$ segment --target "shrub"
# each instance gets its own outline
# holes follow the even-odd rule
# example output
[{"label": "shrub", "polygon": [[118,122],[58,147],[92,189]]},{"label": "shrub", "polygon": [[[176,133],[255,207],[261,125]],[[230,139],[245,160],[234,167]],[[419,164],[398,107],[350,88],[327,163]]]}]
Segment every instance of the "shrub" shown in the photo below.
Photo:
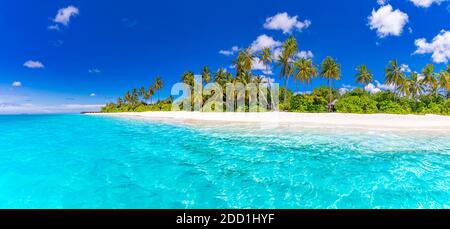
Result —
[{"label": "shrub", "polygon": [[384,101],[382,101],[378,103],[378,107],[379,111],[383,113],[394,114],[404,114],[408,113],[408,111],[402,108],[402,106],[398,103],[388,100]]},{"label": "shrub", "polygon": [[290,111],[299,112],[312,112],[316,113],[325,112],[327,111],[327,106],[328,102],[325,98],[316,96],[314,95],[296,95],[291,98],[290,103]]},{"label": "shrub", "polygon": [[335,108],[337,112],[344,113],[369,113],[369,114],[378,112],[377,104],[378,103],[370,98],[371,97],[365,96],[345,96],[337,101],[335,105]]}]

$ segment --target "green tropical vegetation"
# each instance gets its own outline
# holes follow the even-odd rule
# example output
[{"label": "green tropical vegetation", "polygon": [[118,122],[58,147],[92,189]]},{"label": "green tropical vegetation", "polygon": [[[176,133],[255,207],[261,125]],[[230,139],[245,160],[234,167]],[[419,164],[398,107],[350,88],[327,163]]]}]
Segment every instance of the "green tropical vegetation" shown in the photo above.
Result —
[{"label": "green tropical vegetation", "polygon": [[[353,113],[368,114],[378,113],[401,114],[431,114],[450,115],[450,65],[441,71],[436,73],[434,64],[427,64],[420,73],[412,71],[408,76],[396,60],[390,60],[384,71],[385,75],[384,84],[390,89],[377,91],[369,90],[373,84],[373,73],[364,63],[356,67],[355,78],[356,84],[361,86],[343,92],[333,87],[333,82],[341,80],[341,67],[335,58],[328,56],[319,65],[315,65],[312,59],[300,57],[297,40],[291,35],[282,45],[281,50],[276,57],[271,48],[265,47],[259,52],[255,53],[249,48],[240,50],[233,62],[235,74],[229,72],[224,68],[220,68],[214,72],[206,65],[201,70],[201,83],[204,86],[212,81],[223,87],[223,104],[206,104],[209,98],[216,96],[214,89],[211,93],[195,95],[192,90],[191,95],[184,98],[193,109],[196,102],[206,106],[203,111],[222,111],[216,107],[223,105],[223,111],[226,110],[228,84],[246,86],[252,83],[265,85],[269,89],[272,83],[266,77],[257,75],[252,72],[254,64],[258,61],[264,65],[267,72],[277,66],[284,84],[279,93],[280,109],[289,112],[312,112],[316,113],[325,112]],[[164,85],[161,77],[157,75],[152,85],[128,91],[114,103],[110,103],[102,108],[102,112],[133,112],[156,111],[170,111],[174,102],[172,97],[160,100],[160,92]],[[235,91],[231,95],[236,100],[244,97],[246,102],[241,107],[234,106],[234,111],[242,112],[247,111],[265,111],[272,108],[273,102],[270,90],[264,91],[258,88],[257,93],[263,101],[256,104],[249,104],[249,93],[239,94]],[[182,82],[193,88],[195,84],[195,72],[190,70],[183,73],[180,78]],[[308,86],[312,86],[312,81],[316,78],[321,78],[327,82],[327,86],[322,86],[308,90]],[[292,77],[295,84],[295,92],[289,89],[288,84]],[[299,83],[303,85],[303,92],[299,92]],[[157,99],[155,103],[153,99],[157,92]]]}]

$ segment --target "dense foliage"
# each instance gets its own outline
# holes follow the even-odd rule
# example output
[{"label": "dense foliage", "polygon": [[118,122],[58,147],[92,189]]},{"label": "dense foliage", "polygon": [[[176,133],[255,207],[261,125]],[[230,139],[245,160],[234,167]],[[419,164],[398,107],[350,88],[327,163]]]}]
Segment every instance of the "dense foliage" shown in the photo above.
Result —
[{"label": "dense foliage", "polygon": [[[450,115],[450,100],[440,95],[421,95],[416,99],[408,98],[399,96],[390,91],[385,91],[374,94],[370,94],[358,88],[343,95],[339,95],[336,91],[333,94],[336,101],[334,105],[334,111],[341,113],[351,113],[370,114],[377,113],[400,114],[429,114]],[[320,93],[319,91],[329,90],[327,87],[314,90],[313,94],[300,95],[296,95],[291,98],[291,109],[288,111],[297,112],[310,112],[315,113],[327,111],[328,99],[327,93]]]},{"label": "dense foliage", "polygon": [[[197,79],[193,71],[187,71],[182,74],[181,81],[192,88],[199,83],[204,86],[209,83],[214,82],[221,86],[223,91],[223,106],[226,111],[226,85],[241,85],[248,86],[249,84],[264,85],[269,88],[273,80],[264,76],[255,75],[252,71],[256,62],[262,63],[266,68],[266,72],[271,72],[274,67],[278,68],[280,77],[284,82],[284,87],[280,88],[279,99],[280,110],[294,112],[330,112],[372,114],[377,113],[406,114],[433,114],[450,115],[450,64],[439,72],[435,72],[435,65],[427,64],[420,73],[412,71],[408,76],[395,59],[389,62],[385,69],[385,84],[391,90],[365,91],[366,88],[374,88],[372,71],[366,65],[362,64],[356,68],[355,82],[363,87],[357,88],[343,94],[331,87],[333,81],[341,79],[341,66],[333,57],[326,57],[318,66],[314,64],[312,59],[301,58],[299,54],[299,47],[296,39],[291,35],[282,45],[281,51],[276,57],[271,48],[265,47],[259,52],[255,52],[250,48],[240,50],[233,62],[234,74],[221,67],[214,73],[205,65],[201,70],[201,78]],[[147,88],[143,87],[129,91],[115,103],[107,104],[101,112],[132,112],[155,111],[170,111],[172,107],[172,98],[161,101],[159,97],[159,92],[163,86],[163,82],[158,75],[152,85]],[[214,90],[207,94],[196,95],[192,92],[183,98],[184,104],[190,105],[192,110],[199,101],[203,101],[202,112],[221,111],[213,104],[204,104],[216,93]],[[264,100],[267,106],[249,107],[248,93],[244,94],[246,103],[238,107],[236,103],[233,111],[238,112],[258,111],[262,112],[272,108],[272,98],[270,89]],[[328,87],[315,88],[310,94],[306,89],[317,76],[327,81]],[[291,76],[295,82],[296,94],[288,89],[288,83]],[[303,94],[298,92],[299,84],[303,84],[305,89]],[[153,104],[152,99],[156,92],[158,92],[158,102]],[[234,99],[238,100],[238,94],[234,92]],[[258,89],[257,94],[266,93]]]},{"label": "dense foliage", "polygon": [[110,103],[103,107],[101,111],[101,112],[106,113],[128,112],[138,112],[159,111],[171,111],[172,106],[172,102],[171,98],[161,101],[156,102],[158,103],[153,104],[149,104],[142,102],[140,102],[136,104],[126,103],[128,104],[123,103],[123,104]]}]

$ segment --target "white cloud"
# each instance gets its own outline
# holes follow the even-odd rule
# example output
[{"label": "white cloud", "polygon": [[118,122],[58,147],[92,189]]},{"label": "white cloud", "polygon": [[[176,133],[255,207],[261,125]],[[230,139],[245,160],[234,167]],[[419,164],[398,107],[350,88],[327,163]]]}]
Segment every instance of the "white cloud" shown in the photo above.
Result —
[{"label": "white cloud", "polygon": [[370,93],[373,94],[375,94],[381,92],[381,89],[375,86],[374,84],[370,83],[366,86],[365,85],[365,90]]},{"label": "white cloud", "polygon": [[275,79],[271,77],[267,77],[267,76],[262,75],[260,76],[261,78],[261,83],[266,84],[273,84],[275,83]]},{"label": "white cloud", "polygon": [[302,31],[302,30],[307,28],[311,25],[311,21],[309,20],[299,21],[297,16],[290,17],[285,11],[284,13],[279,13],[271,17],[267,18],[265,24],[264,23],[264,28],[272,30],[282,30],[284,34],[292,33],[294,29],[295,30]]},{"label": "white cloud", "polygon": [[401,66],[400,67],[402,72],[409,73],[411,72],[411,70],[409,66],[410,65],[405,64],[401,64]]},{"label": "white cloud", "polygon": [[347,88],[341,88],[337,91],[339,91],[340,95],[344,95],[345,94],[349,91],[351,90]]},{"label": "white cloud", "polygon": [[424,38],[416,39],[415,42],[416,47],[417,45],[417,50],[413,53],[416,54],[425,54],[432,53],[432,58],[433,62],[438,63],[446,63],[449,61],[450,57],[450,31],[442,30],[438,35],[434,37],[431,43],[428,43],[426,39]]},{"label": "white cloud", "polygon": [[45,66],[39,61],[27,60],[29,61],[27,61],[22,65],[28,68],[44,68]]},{"label": "white cloud", "polygon": [[238,46],[234,46],[229,50],[220,50],[219,53],[220,54],[227,56],[231,56],[233,55],[240,50]]},{"label": "white cloud", "polygon": [[255,57],[252,63],[252,70],[261,71],[265,74],[268,75],[273,75],[273,73],[270,64],[269,66],[265,66],[261,60],[257,57]]},{"label": "white cloud", "polygon": [[379,89],[384,90],[395,91],[396,87],[395,85],[391,84],[387,85],[389,84],[382,84],[378,81],[376,79],[375,81],[377,88],[381,88]]},{"label": "white cloud", "polygon": [[417,81],[422,81],[425,77],[425,75],[421,73],[419,73],[417,79]]},{"label": "white cloud", "polygon": [[390,35],[395,36],[400,36],[402,32],[404,27],[407,23],[409,19],[408,15],[398,9],[393,10],[392,6],[388,4],[389,5],[381,6],[376,12],[373,8],[371,16],[368,17],[369,21],[369,25],[371,30],[376,30],[378,36],[382,38]]},{"label": "white cloud", "polygon": [[55,30],[59,31],[60,29],[59,25],[55,24],[53,25],[51,25],[47,27],[49,30]]},{"label": "white cloud", "polygon": [[13,87],[21,87],[22,85],[22,83],[18,81],[14,81],[12,84]]},{"label": "white cloud", "polygon": [[375,84],[371,83],[369,83],[366,87],[365,85],[365,90],[372,94],[374,94],[378,93],[382,91],[395,91],[396,88],[395,85],[391,85],[383,84],[376,80],[375,79]]},{"label": "white cloud", "polygon": [[273,37],[268,36],[265,34],[258,36],[257,39],[251,44],[250,48],[252,52],[256,52],[260,51],[264,48],[269,48],[272,50],[275,48],[279,47],[283,44],[279,41],[277,41],[272,38]]},{"label": "white cloud", "polygon": [[439,4],[445,1],[446,0],[410,0],[410,2],[412,2],[415,6],[425,8],[431,7],[430,6],[435,3],[438,4]]},{"label": "white cloud", "polygon": [[68,6],[68,7],[60,9],[59,9],[57,14],[53,20],[56,23],[60,23],[66,26],[69,24],[71,17],[75,16],[79,14],[79,10],[77,7],[73,6]]},{"label": "white cloud", "polygon": [[97,96],[96,95],[95,93],[92,93],[88,96],[93,97]]},{"label": "white cloud", "polygon": [[389,1],[387,0],[377,0],[377,3],[380,5],[384,5]]},{"label": "white cloud", "polygon": [[343,83],[342,88],[339,89],[339,93],[342,95],[352,90],[353,88],[353,86],[344,84]]},{"label": "white cloud", "polygon": [[92,74],[97,74],[101,73],[101,70],[97,68],[91,68],[93,69],[89,69],[88,72]]},{"label": "white cloud", "polygon": [[280,47],[278,47],[274,49],[273,52],[274,60],[279,60],[279,56],[280,57],[282,53],[282,48]]},{"label": "white cloud", "polygon": [[312,59],[314,56],[312,52],[313,51],[307,50],[309,51],[301,51],[298,53],[298,57],[300,58],[307,59]]}]

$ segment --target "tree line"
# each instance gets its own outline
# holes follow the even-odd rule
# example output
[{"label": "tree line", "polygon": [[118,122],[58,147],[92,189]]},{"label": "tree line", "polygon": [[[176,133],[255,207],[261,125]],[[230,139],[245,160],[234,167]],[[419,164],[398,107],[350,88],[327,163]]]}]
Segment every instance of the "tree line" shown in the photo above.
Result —
[{"label": "tree line", "polygon": [[[218,84],[224,88],[226,84],[235,84],[240,83],[244,85],[252,83],[271,86],[268,78],[253,73],[254,64],[258,62],[263,64],[267,72],[274,67],[278,69],[280,78],[284,81],[284,85],[279,94],[282,101],[281,109],[287,111],[293,111],[291,104],[292,97],[300,95],[299,84],[305,85],[303,95],[312,95],[313,92],[307,93],[307,87],[312,85],[312,79],[320,77],[327,81],[328,89],[320,87],[321,92],[327,91],[327,95],[320,95],[327,97],[326,111],[334,111],[334,105],[339,97],[333,87],[333,81],[341,79],[341,67],[335,58],[328,56],[317,66],[312,59],[300,56],[297,40],[291,35],[282,45],[280,50],[275,54],[273,49],[266,47],[258,52],[253,52],[251,48],[241,49],[232,63],[235,71],[234,74],[221,67],[213,73],[206,65],[201,70],[202,85],[213,82]],[[436,98],[450,96],[450,65],[440,72],[435,72],[434,64],[427,64],[420,73],[414,72],[407,76],[402,66],[398,64],[397,60],[390,60],[385,70],[385,85],[392,87],[392,93],[398,98],[405,98],[417,100],[424,94]],[[152,99],[155,93],[158,92],[158,103],[160,103],[159,93],[163,85],[163,80],[158,76],[152,85],[147,88],[143,87],[129,91],[122,97],[118,98],[117,103],[110,103],[104,111],[123,111],[123,106],[132,111],[154,110]],[[373,81],[373,75],[371,70],[363,63],[356,68],[355,82],[363,86],[363,92]],[[181,81],[189,86],[194,87],[195,75],[193,71],[185,71],[181,77]],[[296,93],[291,92],[288,83],[292,77],[295,82]],[[163,101],[167,104],[172,102],[172,96]],[[196,98],[192,94],[190,98],[192,103]],[[203,101],[207,100],[208,95],[203,95]],[[271,101],[270,92],[266,98]],[[170,110],[167,105],[164,110]],[[157,106],[162,110],[161,105]]]}]

